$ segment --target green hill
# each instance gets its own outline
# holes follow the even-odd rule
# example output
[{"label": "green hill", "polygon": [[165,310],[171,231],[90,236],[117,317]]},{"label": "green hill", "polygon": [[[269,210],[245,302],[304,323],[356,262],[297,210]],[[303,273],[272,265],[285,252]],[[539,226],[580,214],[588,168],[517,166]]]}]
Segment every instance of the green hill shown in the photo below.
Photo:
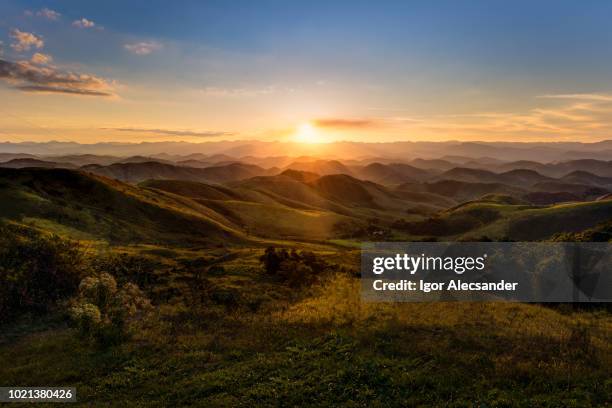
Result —
[{"label": "green hill", "polygon": [[487,204],[475,203],[468,205],[457,211],[451,212],[450,217],[456,217],[463,212],[468,211],[475,215],[478,211],[495,211],[497,215],[495,219],[485,225],[471,229],[468,234],[473,237],[487,236],[493,239],[505,238],[517,241],[526,241],[550,239],[554,234],[568,232],[579,232],[612,219],[612,201],[590,201],[589,202],[560,204],[543,207],[539,207],[516,205],[500,205],[492,206]]},{"label": "green hill", "polygon": [[183,245],[192,243],[211,244],[241,241],[239,234],[198,210],[168,196],[101,177],[72,170],[58,169],[0,169],[0,218],[26,223],[76,238],[101,239],[117,243],[143,243],[172,242]]}]

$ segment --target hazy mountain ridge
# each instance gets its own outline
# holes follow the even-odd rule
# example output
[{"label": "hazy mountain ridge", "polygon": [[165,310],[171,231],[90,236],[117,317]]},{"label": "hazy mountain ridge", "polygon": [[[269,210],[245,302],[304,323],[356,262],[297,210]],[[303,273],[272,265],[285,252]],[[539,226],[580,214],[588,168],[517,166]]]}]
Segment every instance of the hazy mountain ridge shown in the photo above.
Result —
[{"label": "hazy mountain ridge", "polygon": [[0,142],[0,153],[28,153],[39,156],[56,156],[81,154],[106,155],[126,157],[139,155],[146,156],[156,156],[164,160],[172,160],[172,156],[188,156],[199,160],[198,154],[209,156],[218,155],[226,155],[234,159],[246,156],[261,157],[277,157],[282,156],[297,157],[309,155],[327,159],[356,160],[371,158],[386,158],[398,161],[409,161],[417,158],[428,159],[437,159],[445,156],[460,157],[458,164],[465,164],[464,158],[508,161],[531,160],[542,162],[567,161],[569,159],[605,159],[610,157],[608,152],[612,152],[612,140],[590,143],[568,142],[524,142],[460,142],[456,141],[438,142],[397,142],[375,143],[353,142],[337,142],[321,144],[307,144],[285,141],[224,141],[197,143],[176,142],[109,143],[83,144],[71,142]]}]

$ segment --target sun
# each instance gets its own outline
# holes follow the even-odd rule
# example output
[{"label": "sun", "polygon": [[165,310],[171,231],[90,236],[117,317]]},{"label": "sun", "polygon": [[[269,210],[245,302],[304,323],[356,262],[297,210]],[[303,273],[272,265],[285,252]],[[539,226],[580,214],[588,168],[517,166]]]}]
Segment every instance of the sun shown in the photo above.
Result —
[{"label": "sun", "polygon": [[294,136],[295,141],[301,143],[320,143],[321,141],[320,135],[318,133],[316,128],[309,122],[306,122],[299,125]]}]

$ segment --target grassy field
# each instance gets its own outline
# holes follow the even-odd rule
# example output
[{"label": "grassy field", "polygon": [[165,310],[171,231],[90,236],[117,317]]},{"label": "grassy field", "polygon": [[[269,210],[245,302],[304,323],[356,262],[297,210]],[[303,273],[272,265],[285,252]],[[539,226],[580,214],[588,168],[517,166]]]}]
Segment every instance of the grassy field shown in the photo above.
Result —
[{"label": "grassy field", "polygon": [[[612,319],[606,311],[585,311],[520,304],[494,303],[370,304],[361,302],[358,279],[345,274],[329,275],[314,286],[297,291],[263,276],[257,261],[258,250],[245,250],[240,257],[226,263],[224,274],[212,277],[218,291],[232,291],[239,300],[234,304],[193,305],[179,296],[160,306],[152,320],[128,343],[102,350],[82,342],[72,330],[50,318],[45,321],[12,326],[6,335],[16,336],[0,346],[0,357],[5,363],[0,374],[1,384],[76,386],[80,401],[135,406],[200,405],[205,406],[277,406],[281,405],[412,406],[602,406],[612,398],[612,350],[610,342]],[[351,252],[339,257],[337,253],[329,257],[348,259],[355,258]]]}]

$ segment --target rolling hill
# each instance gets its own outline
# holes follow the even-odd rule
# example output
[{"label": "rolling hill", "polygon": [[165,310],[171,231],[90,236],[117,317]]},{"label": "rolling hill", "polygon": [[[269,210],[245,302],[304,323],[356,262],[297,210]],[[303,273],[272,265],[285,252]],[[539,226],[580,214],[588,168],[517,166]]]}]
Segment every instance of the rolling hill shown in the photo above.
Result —
[{"label": "rolling hill", "polygon": [[198,168],[179,166],[164,163],[154,162],[140,162],[138,163],[116,163],[109,166],[91,165],[82,167],[82,170],[112,178],[122,181],[132,183],[137,183],[151,179],[164,179],[198,181],[212,183],[222,183],[244,179],[260,175],[268,174],[267,170],[257,166],[239,163],[234,163],[222,166],[216,166],[204,168]]},{"label": "rolling hill", "polygon": [[0,168],[12,168],[16,169],[25,168],[35,168],[33,167],[42,168],[76,168],[74,164],[58,162],[48,161],[30,158],[16,158],[4,163],[0,163]]},{"label": "rolling hill", "polygon": [[353,174],[350,169],[339,161],[335,160],[313,160],[309,159],[302,161],[295,161],[284,168],[284,170],[290,169],[293,170],[304,171],[314,173],[321,175],[340,174],[345,174],[349,175]]},{"label": "rolling hill", "polygon": [[375,182],[379,184],[390,185],[419,181],[424,181],[432,177],[432,172],[425,170],[406,164],[398,163],[384,164],[376,162],[368,165],[362,168],[354,168],[354,173],[361,179]]},{"label": "rolling hill", "polygon": [[240,233],[205,214],[207,210],[188,205],[171,197],[98,176],[77,171],[62,169],[0,169],[0,216],[3,220],[31,224],[39,228],[78,239],[97,240],[101,239],[117,243],[147,243],[170,242],[179,245],[236,243],[243,240]]},{"label": "rolling hill", "polygon": [[521,196],[527,192],[526,190],[518,187],[511,186],[501,183],[489,183],[467,182],[452,180],[441,180],[435,182],[419,184],[404,184],[397,187],[396,191],[410,191],[431,193],[450,198],[458,202],[462,202],[476,199],[488,194],[503,194],[517,196]]}]

